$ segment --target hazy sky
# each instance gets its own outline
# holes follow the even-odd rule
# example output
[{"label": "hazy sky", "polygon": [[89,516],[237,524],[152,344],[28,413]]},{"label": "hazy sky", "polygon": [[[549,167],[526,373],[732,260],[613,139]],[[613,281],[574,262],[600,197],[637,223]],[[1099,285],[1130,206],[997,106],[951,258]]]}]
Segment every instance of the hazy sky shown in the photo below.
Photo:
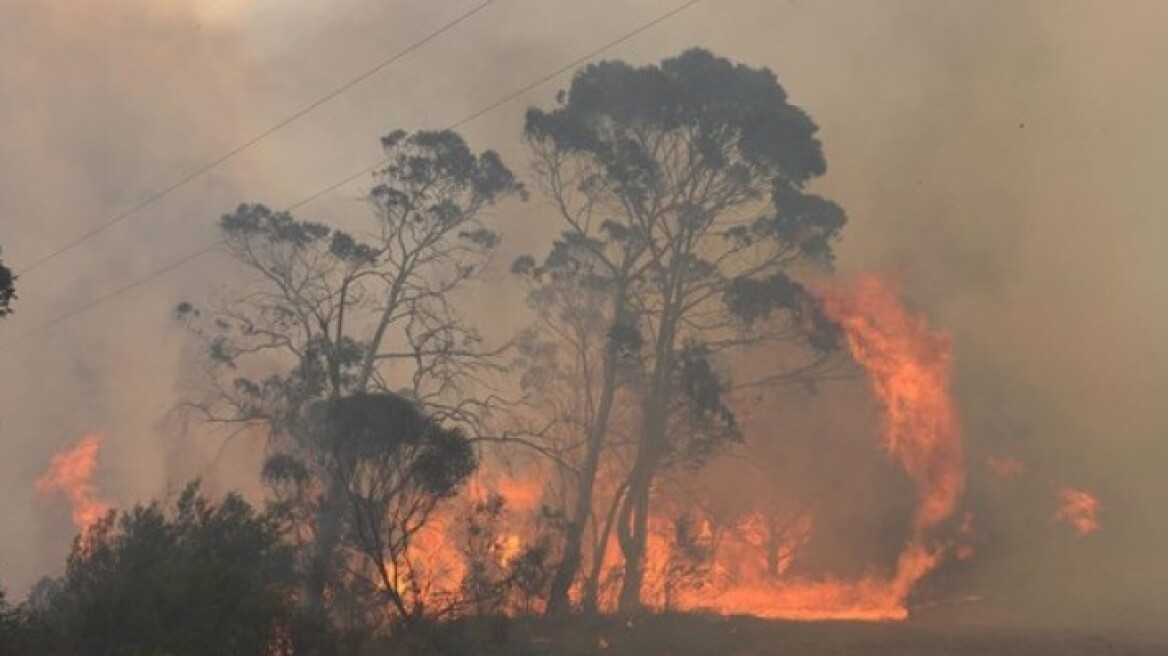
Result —
[{"label": "hazy sky", "polygon": [[[1160,504],[1165,494],[1168,352],[1161,339],[1168,309],[1164,172],[1168,170],[1168,86],[1161,81],[1168,50],[1168,5],[1162,2],[862,0],[708,0],[606,55],[652,62],[694,45],[776,71],[791,97],[818,121],[830,171],[815,187],[844,205],[852,219],[839,250],[841,271],[875,270],[900,277],[912,302],[957,336],[961,392],[973,458],[1007,450],[1044,463],[1045,476],[1099,490],[1109,511],[1100,553],[1122,562],[1118,586],[1140,580],[1168,550]],[[242,141],[475,4],[474,0],[106,0],[0,0],[0,240],[6,263],[18,269]],[[377,138],[395,128],[442,128],[678,3],[674,0],[497,0],[473,19],[192,185],[20,279],[18,314],[0,325],[0,347],[26,330],[211,242],[217,217],[241,201],[289,204],[377,159]],[[156,495],[192,475],[231,477],[208,468],[218,444],[185,444],[160,427],[174,400],[185,338],[168,317],[173,304],[226,282],[221,255],[214,255],[0,352],[0,573],[16,591],[58,566],[68,546],[68,511],[34,496],[32,483],[56,449],[89,430],[108,436],[98,481],[109,500],[124,504]],[[475,146],[499,148],[517,169],[525,163],[518,136],[525,107],[549,103],[563,77],[465,127]],[[535,247],[549,234],[537,212],[500,212],[510,254]],[[359,215],[361,184],[351,185],[300,212],[330,217]],[[501,273],[484,293],[484,303],[520,306]]]}]

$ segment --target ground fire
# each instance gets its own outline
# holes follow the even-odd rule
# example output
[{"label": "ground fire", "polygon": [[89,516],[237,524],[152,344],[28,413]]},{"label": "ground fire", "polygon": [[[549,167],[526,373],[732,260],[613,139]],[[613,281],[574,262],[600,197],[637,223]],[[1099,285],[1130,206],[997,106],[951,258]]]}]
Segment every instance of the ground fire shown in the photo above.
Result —
[{"label": "ground fire", "polygon": [[[883,414],[881,445],[890,463],[901,469],[916,488],[917,500],[911,527],[892,572],[875,571],[855,581],[829,576],[817,580],[785,577],[786,569],[814,533],[814,517],[796,511],[779,518],[760,511],[745,512],[732,526],[718,526],[699,505],[683,498],[663,499],[652,519],[646,571],[646,603],[661,610],[689,610],[803,620],[840,619],[874,621],[904,620],[908,615],[907,601],[916,584],[946,558],[967,559],[972,556],[971,546],[959,543],[962,532],[972,533],[972,517],[967,515],[949,537],[939,530],[955,513],[964,485],[963,451],[955,404],[949,392],[952,361],[949,338],[904,307],[894,286],[873,275],[824,288],[821,294],[824,311],[841,326],[852,358],[862,367]],[[499,528],[494,551],[502,561],[514,557],[534,541],[534,524],[524,519],[538,513],[547,482],[535,469],[521,479],[502,477],[476,480],[463,496],[473,500],[497,493],[511,510]],[[420,560],[459,552],[458,521],[445,517],[415,545]],[[435,595],[449,594],[466,569],[453,558],[447,558],[444,590]],[[606,553],[605,570],[619,572],[619,551],[613,543]],[[600,594],[601,610],[616,610],[615,591]]]},{"label": "ground fire", "polygon": [[906,601],[914,586],[947,555],[947,545],[934,531],[953,514],[964,486],[963,452],[954,402],[950,395],[952,356],[948,337],[931,329],[924,318],[910,313],[902,304],[893,286],[875,276],[864,276],[851,284],[826,287],[821,293],[825,312],[842,327],[851,356],[863,367],[884,414],[883,447],[891,461],[900,466],[915,485],[919,497],[911,528],[893,573],[875,573],[855,581],[832,579],[764,585],[740,585],[714,594],[714,605],[720,612],[797,619],[897,620],[907,617]]}]

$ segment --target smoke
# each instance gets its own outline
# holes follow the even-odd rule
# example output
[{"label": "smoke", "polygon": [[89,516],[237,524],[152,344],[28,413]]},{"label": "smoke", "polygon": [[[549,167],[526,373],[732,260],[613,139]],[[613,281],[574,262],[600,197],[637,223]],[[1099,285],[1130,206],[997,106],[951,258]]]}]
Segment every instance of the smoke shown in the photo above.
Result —
[{"label": "smoke", "polygon": [[[994,453],[1023,458],[1032,467],[1004,492],[986,468],[974,468],[970,494],[989,542],[970,575],[989,597],[1023,615],[1102,622],[1153,621],[1168,609],[1164,576],[1155,561],[1168,545],[1168,526],[1158,521],[1157,472],[1166,461],[1162,438],[1164,415],[1154,401],[1165,393],[1164,349],[1158,342],[1163,322],[1163,261],[1151,256],[1148,244],[1162,241],[1164,228],[1150,219],[1165,200],[1152,171],[1162,170],[1167,142],[1155,119],[1168,99],[1130,82],[1153,74],[1150,65],[1164,55],[1161,8],[1138,4],[1105,7],[1080,3],[1033,3],[1012,6],[950,3],[932,10],[914,4],[887,11],[903,29],[870,57],[885,62],[887,73],[858,77],[851,89],[863,114],[836,120],[811,106],[824,128],[829,163],[837,165],[826,185],[852,216],[840,259],[843,269],[887,271],[904,280],[909,296],[955,334],[961,408],[973,462]],[[1058,508],[1061,486],[1081,487],[1097,494],[1106,510],[1102,531],[1078,542],[1036,528]],[[873,132],[845,144],[840,139],[860,129]]]},{"label": "smoke", "polygon": [[[1168,527],[1161,515],[1168,350],[1160,346],[1168,281],[1157,247],[1168,237],[1160,172],[1168,166],[1168,94],[1155,81],[1168,54],[1163,28],[1168,8],[1156,4],[1049,1],[1010,3],[737,0],[705,3],[609,53],[638,62],[659,59],[694,45],[776,71],[790,95],[820,123],[830,173],[815,188],[844,206],[852,219],[838,253],[842,272],[877,271],[899,279],[912,303],[955,337],[956,383],[970,467],[968,496],[984,541],[965,576],[988,594],[1063,618],[1085,614],[1156,617],[1168,610],[1161,557],[1168,547]],[[473,4],[352,0],[324,3],[117,0],[112,2],[0,0],[0,245],[16,270],[238,143]],[[18,314],[0,325],[0,343],[212,241],[214,218],[241,200],[288,204],[376,159],[376,138],[392,129],[445,126],[674,4],[666,1],[534,2],[498,2],[479,18],[151,209],[22,278]],[[55,450],[91,430],[107,435],[96,481],[104,497],[120,505],[156,495],[193,474],[245,482],[255,445],[235,442],[213,468],[219,443],[180,437],[162,419],[178,398],[192,360],[168,314],[174,303],[226,282],[224,261],[215,255],[0,353],[0,573],[15,592],[59,566],[71,533],[67,514],[48,510],[32,490]],[[847,489],[893,488],[877,450],[850,454],[848,433],[876,416],[855,384],[786,417],[792,431],[832,435],[801,447],[823,473],[789,472],[826,497],[835,478]],[[893,489],[850,513],[817,521],[813,545],[869,536],[894,553],[910,494]],[[464,127],[476,147],[497,147],[516,168],[526,160],[518,138],[524,106],[550,103],[561,80]],[[1062,486],[1092,491],[1105,508],[1102,530],[1079,539],[1048,532]],[[523,314],[521,296],[500,272],[479,299],[490,335],[503,336]],[[509,255],[539,249],[552,229],[537,210],[500,210]],[[359,184],[302,211],[309,216],[360,217]],[[984,464],[990,456],[1025,462],[1025,471],[1003,480]],[[859,478],[830,470],[833,454],[853,457]],[[837,397],[850,409],[822,419],[810,417]],[[850,560],[818,550],[824,563]]]},{"label": "smoke", "polygon": [[[201,23],[192,3],[127,0],[106,3],[5,0],[0,3],[0,141],[0,239],[7,261],[17,272],[64,243],[89,230],[242,138],[250,124],[248,52],[239,35]],[[52,454],[90,431],[106,435],[92,481],[102,498],[121,505],[159,494],[197,471],[198,464],[174,473],[168,465],[176,442],[158,429],[161,417],[172,404],[182,340],[167,316],[176,296],[203,288],[213,268],[205,263],[146,287],[130,302],[113,302],[0,351],[0,419],[0,568],[6,585],[18,594],[37,577],[59,571],[73,531],[67,506],[35,495],[35,480],[49,467]],[[5,344],[42,322],[78,307],[182,255],[213,237],[210,212],[236,195],[236,182],[246,180],[244,169],[208,177],[68,253],[20,276],[18,312],[0,329],[0,342]]]}]

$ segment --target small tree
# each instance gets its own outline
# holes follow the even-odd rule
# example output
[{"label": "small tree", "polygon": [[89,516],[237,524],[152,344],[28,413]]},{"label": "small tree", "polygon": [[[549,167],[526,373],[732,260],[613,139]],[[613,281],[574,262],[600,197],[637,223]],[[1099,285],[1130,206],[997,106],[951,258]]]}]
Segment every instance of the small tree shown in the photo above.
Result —
[{"label": "small tree", "polygon": [[112,513],[75,542],[63,578],[52,585],[42,585],[36,596],[37,612],[50,624],[61,653],[74,654],[251,654],[266,653],[292,621],[294,581],[291,554],[282,543],[279,523],[270,515],[256,512],[241,498],[232,494],[217,502],[202,495],[196,482],[183,491],[171,511],[156,502],[119,515]]},{"label": "small tree", "polygon": [[[595,498],[606,491],[597,489],[605,450],[612,446],[608,439],[613,423],[628,418],[629,399],[625,389],[634,377],[641,339],[628,317],[628,288],[635,274],[636,246],[618,238],[588,238],[570,231],[555,241],[549,254],[539,265],[530,255],[516,260],[512,270],[528,283],[528,304],[537,316],[537,324],[519,342],[521,385],[537,409],[552,416],[551,430],[543,431],[562,473],[570,480],[565,511],[563,552],[549,588],[547,613],[564,614],[569,608],[569,592],[584,561],[585,532],[591,527],[593,534],[591,560],[596,563],[604,559],[608,533],[593,521]],[[551,173],[553,164],[537,160],[536,170],[543,171],[544,191],[553,198],[562,184],[558,173]],[[596,610],[597,567],[584,587],[583,603],[586,608]],[[586,236],[589,217],[574,218]]]},{"label": "small tree", "polygon": [[[427,612],[426,575],[414,558],[413,541],[442,501],[453,495],[475,468],[475,458],[470,443],[459,429],[445,428],[423,414],[415,403],[392,394],[359,394],[317,404],[313,409],[313,423],[305,433],[320,442],[311,451],[311,461],[287,453],[269,459],[264,473],[282,499],[297,506],[319,504],[309,489],[314,481],[330,480],[340,496],[329,501],[337,506],[346,568],[357,580],[350,583],[350,588],[370,591],[377,603],[408,624]],[[321,509],[310,507],[307,514],[318,514]]]},{"label": "small tree", "polygon": [[669,544],[669,554],[664,566],[662,578],[664,605],[667,610],[672,610],[677,602],[677,595],[698,591],[709,584],[713,565],[714,549],[711,538],[702,535],[698,523],[691,515],[683,514],[674,518]]},{"label": "small tree", "polygon": [[[349,536],[345,522],[355,491],[350,456],[369,468],[382,458],[390,463],[409,462],[403,444],[393,439],[343,445],[313,431],[328,426],[310,415],[322,401],[337,403],[349,396],[396,393],[419,405],[430,420],[477,433],[491,401],[478,392],[482,376],[497,366],[494,359],[501,349],[487,348],[478,330],[457,311],[458,297],[484,268],[502,238],[485,224],[486,214],[500,201],[523,190],[494,151],[475,154],[454,131],[408,133],[397,131],[382,139],[387,161],[369,197],[373,218],[360,234],[254,205],[243,205],[219,223],[228,252],[255,279],[233,287],[220,304],[206,311],[186,302],[178,307],[178,315],[204,343],[210,368],[208,393],[190,405],[209,421],[262,426],[277,460],[268,468],[272,481],[288,482],[287,476],[303,475],[293,517],[308,555],[305,600],[311,614],[323,625],[327,615],[326,601],[343,599],[342,589],[330,590],[339,575],[337,550],[364,548],[359,544],[342,544]],[[363,521],[381,526],[396,525],[396,519],[366,517]],[[280,466],[299,461],[304,468],[280,474]],[[342,446],[360,446],[360,454],[336,452]],[[376,502],[367,511],[393,509]],[[380,456],[367,449],[386,447]]]}]

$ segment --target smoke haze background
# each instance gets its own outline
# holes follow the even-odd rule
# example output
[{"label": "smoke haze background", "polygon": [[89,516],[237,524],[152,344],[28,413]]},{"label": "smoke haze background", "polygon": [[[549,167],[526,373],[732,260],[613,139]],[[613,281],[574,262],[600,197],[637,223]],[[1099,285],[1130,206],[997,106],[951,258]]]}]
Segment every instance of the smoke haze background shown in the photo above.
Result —
[{"label": "smoke haze background", "polygon": [[[976,566],[975,579],[1058,615],[1089,611],[1156,618],[1168,610],[1163,554],[1168,553],[1168,524],[1163,518],[1168,350],[1162,341],[1168,310],[1164,171],[1168,171],[1168,89],[1160,81],[1168,52],[1168,6],[1150,2],[1003,2],[710,0],[605,55],[638,63],[657,61],[693,45],[776,72],[793,100],[819,123],[829,171],[814,188],[844,206],[851,218],[838,253],[841,273],[875,270],[898,277],[914,305],[955,336],[960,406],[966,433],[972,493],[990,514],[976,517],[997,540]],[[0,0],[0,239],[6,262],[16,270],[237,144],[475,4],[463,1],[112,0],[108,2]],[[393,129],[441,128],[676,4],[658,0],[497,0],[487,10],[360,86],[150,208],[20,279],[18,313],[0,325],[0,343],[213,241],[217,216],[246,200],[282,207],[378,159],[377,138]],[[105,499],[124,505],[159,495],[197,474],[220,486],[254,485],[256,444],[219,442],[179,431],[163,418],[179,397],[191,354],[169,311],[179,300],[204,298],[210,287],[228,282],[225,257],[215,254],[0,352],[0,572],[18,597],[41,575],[59,571],[72,533],[66,506],[35,497],[34,483],[56,450],[89,430],[107,435],[97,481]],[[540,249],[552,230],[533,203],[498,212],[507,247],[479,300],[491,335],[504,336],[522,314],[522,298],[504,272],[512,254]],[[463,128],[473,146],[497,148],[520,171],[527,160],[518,138],[526,106],[551,103],[565,76]],[[1049,531],[1058,482],[1097,491],[1105,506],[1102,533],[1078,540]],[[297,212],[302,218],[359,219],[364,180]],[[989,475],[982,463],[990,453],[1019,457],[1030,465],[1016,495]]]}]

